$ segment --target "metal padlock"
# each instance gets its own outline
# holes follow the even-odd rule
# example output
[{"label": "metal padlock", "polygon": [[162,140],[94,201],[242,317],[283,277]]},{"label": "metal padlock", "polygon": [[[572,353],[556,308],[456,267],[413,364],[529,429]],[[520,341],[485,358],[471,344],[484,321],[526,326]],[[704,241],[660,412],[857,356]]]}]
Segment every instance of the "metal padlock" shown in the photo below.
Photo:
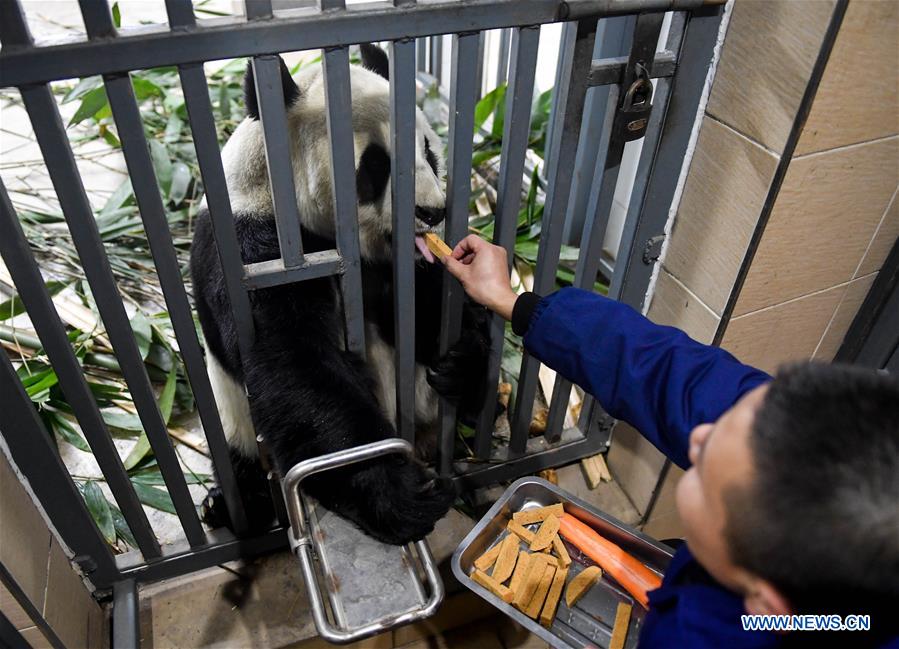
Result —
[{"label": "metal padlock", "polygon": [[642,138],[645,134],[652,106],[653,87],[646,68],[638,62],[636,66],[637,77],[629,87],[625,93],[619,110],[619,114],[623,137],[626,142]]}]

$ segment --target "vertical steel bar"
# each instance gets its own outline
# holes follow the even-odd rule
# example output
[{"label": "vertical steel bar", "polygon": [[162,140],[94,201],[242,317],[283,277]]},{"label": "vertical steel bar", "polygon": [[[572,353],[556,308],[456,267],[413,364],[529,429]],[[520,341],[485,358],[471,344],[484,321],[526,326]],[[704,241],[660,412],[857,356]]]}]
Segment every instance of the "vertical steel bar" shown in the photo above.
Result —
[{"label": "vertical steel bar", "polygon": [[[326,99],[327,122],[331,152],[331,186],[333,191],[334,211],[336,221],[337,249],[344,262],[344,270],[340,277],[345,327],[345,341],[347,350],[365,356],[363,303],[355,176],[355,159],[353,130],[345,127],[347,118],[352,119],[352,106],[348,47],[325,49],[323,56],[324,83]],[[344,8],[344,0],[333,0],[329,2],[322,0],[321,8]]]},{"label": "vertical steel bar", "polygon": [[[476,90],[476,100],[481,98],[483,91],[483,86],[485,70],[484,60],[485,56],[486,31],[480,31],[478,39],[478,44],[476,70],[475,86]],[[455,46],[455,41],[453,41],[453,46]]]},{"label": "vertical steel bar", "polygon": [[63,540],[78,556],[83,557],[82,568],[98,588],[106,587],[118,578],[119,573],[111,552],[100,533],[52,442],[52,434],[46,430],[5,352],[0,352],[0,407],[4,413],[1,434],[11,458],[27,480],[32,491]]},{"label": "vertical steel bar", "polygon": [[[575,285],[581,288],[591,288],[599,268],[603,241],[611,210],[626,142],[617,110],[625,91],[637,77],[635,67],[638,63],[645,66],[654,58],[664,13],[638,15],[634,28],[634,34],[628,63],[618,93],[610,92],[609,98],[617,94],[615,104],[609,104],[606,114],[612,113],[613,121],[608,127],[611,131],[601,182],[593,212],[594,219],[585,223],[581,242],[587,241],[586,247],[582,246],[576,269]],[[661,132],[660,125],[667,106],[667,79],[659,79],[658,86],[663,92],[656,98],[631,195],[631,203],[641,203],[653,154]],[[554,442],[561,438],[562,426],[570,397],[571,383],[557,374],[553,391],[547,423],[546,434],[547,441]],[[629,209],[622,244],[632,235],[638,209]]]},{"label": "vertical steel bar", "polygon": [[23,231],[4,187],[0,182],[0,229],[4,233],[0,240],[0,252],[59,380],[62,389],[75,414],[97,462],[130,529],[144,557],[150,559],[160,556],[160,547],[130,481],[84,376],[83,369],[75,356],[63,326],[47,291],[37,263],[31,253]]},{"label": "vertical steel bar", "polygon": [[510,47],[511,29],[500,29],[500,39],[498,53],[498,59],[496,75],[496,87],[506,82],[508,77],[508,69],[510,57]]},{"label": "vertical steel bar", "polygon": [[139,598],[136,581],[132,579],[126,579],[116,583],[113,588],[112,629],[112,640],[111,649],[140,649]]},{"label": "vertical steel bar", "polygon": [[192,545],[203,545],[206,539],[161,413],[112,272],[91,207],[84,189],[56,104],[49,87],[44,85],[21,88],[21,95],[32,124],[50,176],[96,303],[154,454],[165,477],[168,489],[186,536]]},{"label": "vertical steel bar", "polygon": [[416,39],[416,62],[417,70],[421,72],[427,71],[427,55],[428,43],[426,37],[420,37]]},{"label": "vertical steel bar", "polygon": [[[538,25],[511,30],[511,64],[507,94],[497,196],[496,220],[494,230],[494,243],[506,249],[511,268],[518,216],[521,202],[521,182],[528,143],[529,130],[540,30]],[[485,406],[479,417],[475,442],[475,456],[485,459],[489,457],[494,426],[494,409],[489,405],[495,403],[504,342],[505,321],[494,313],[491,317],[490,332],[492,345],[488,362],[486,385]]]},{"label": "vertical steel bar", "polygon": [[[226,440],[205,366],[190,307],[168,225],[166,213],[159,191],[131,81],[128,75],[114,77],[108,74],[105,78],[106,92],[121,141],[122,149],[166,304],[208,443],[218,482],[226,501],[234,532],[239,535],[247,530],[246,517],[230,458]],[[184,479],[180,473],[175,479]]]},{"label": "vertical steel bar", "polygon": [[267,168],[282,260],[285,267],[301,266],[304,262],[301,235],[300,220],[296,198],[290,149],[292,140],[288,137],[287,116],[282,81],[281,59],[276,55],[255,56],[251,63],[253,71],[260,119],[264,135]]},{"label": "vertical steel bar", "polygon": [[[181,468],[136,343],[88,202],[76,168],[72,178],[76,182],[84,208],[65,215],[98,306],[142,422],[144,430],[152,448],[186,537],[193,547],[205,544],[206,538]],[[50,133],[56,132],[49,143],[41,143],[42,129],[38,123],[34,123],[36,135],[61,202],[65,207],[66,200],[61,194],[64,189],[72,190],[75,186],[57,179],[52,167],[55,163],[46,158],[48,150],[64,148],[73,165],[74,161],[49,87],[42,93],[31,97],[32,106],[41,107],[47,99],[51,103],[57,126],[50,126]],[[115,36],[112,15],[106,4],[80,0],[82,15],[90,39]],[[119,77],[128,86],[123,96],[121,82],[112,81],[119,103],[130,101],[137,111],[129,76]],[[128,125],[142,135],[143,125],[139,118]],[[22,91],[27,110],[31,113],[27,96],[31,89]],[[132,178],[136,188],[146,178]],[[142,136],[139,146],[145,146]]]},{"label": "vertical steel bar", "polygon": [[[450,246],[454,246],[466,235],[468,228],[468,211],[471,188],[471,167],[474,127],[474,109],[480,87],[472,69],[480,65],[478,55],[483,33],[453,34],[452,54],[449,137],[447,172],[446,221],[445,237]],[[444,278],[442,298],[443,309],[439,345],[442,357],[458,339],[460,333],[464,292],[460,284],[447,274]],[[456,427],[456,406],[445,400],[440,401],[440,445],[439,468],[441,475],[447,476],[451,473]]]},{"label": "vertical steel bar", "polygon": [[441,34],[431,36],[430,49],[430,67],[431,73],[437,80],[439,89],[443,87],[443,46],[444,36]]},{"label": "vertical steel bar", "polygon": [[[554,162],[554,174],[547,193],[542,223],[542,231],[535,275],[534,292],[544,295],[553,287],[559,259],[564,217],[570,190],[587,86],[587,76],[590,68],[597,24],[595,18],[578,21],[576,29],[576,36],[572,44],[561,53],[564,83],[559,89],[558,115],[563,116],[549,156]],[[523,357],[511,429],[510,457],[522,454],[526,448],[537,384],[539,361],[525,352]]]},{"label": "vertical steel bar", "polygon": [[265,19],[272,18],[273,16],[272,5],[271,0],[244,0],[245,14],[248,20]]},{"label": "vertical steel bar", "polygon": [[558,138],[558,131],[561,127],[561,122],[559,118],[559,103],[562,99],[561,90],[565,83],[565,63],[563,53],[570,50],[573,45],[577,30],[577,26],[575,22],[564,23],[559,48],[559,56],[556,67],[551,106],[548,121],[545,142],[545,160],[542,172],[543,176],[548,179],[553,177],[555,161],[548,154],[552,149],[554,140]]},{"label": "vertical steel bar", "polygon": [[414,248],[416,125],[414,39],[405,39],[390,43],[389,73],[390,83],[391,196],[393,213],[392,232],[394,298],[396,396],[396,425],[399,436],[414,443],[415,431],[414,413],[415,409],[415,321],[409,314],[415,314],[414,269],[414,256],[410,253]]}]

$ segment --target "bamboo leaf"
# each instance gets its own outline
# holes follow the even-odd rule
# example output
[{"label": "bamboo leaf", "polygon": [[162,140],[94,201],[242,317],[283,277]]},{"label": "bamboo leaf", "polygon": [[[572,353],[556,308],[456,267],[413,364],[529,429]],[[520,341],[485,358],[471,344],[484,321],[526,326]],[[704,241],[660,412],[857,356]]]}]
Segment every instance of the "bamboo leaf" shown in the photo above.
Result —
[{"label": "bamboo leaf", "polygon": [[189,167],[181,161],[174,163],[172,170],[172,177],[168,197],[172,204],[177,206],[183,201],[186,196],[192,177]]},{"label": "bamboo leaf", "polygon": [[165,384],[159,399],[159,405],[160,411],[166,424],[168,424],[171,416],[177,381],[177,367],[173,364],[172,368],[168,374]]},{"label": "bamboo leaf", "polygon": [[118,408],[101,409],[101,415],[104,421],[107,425],[121,430],[133,432],[144,432],[139,417],[135,414],[125,412]]},{"label": "bamboo leaf", "polygon": [[104,87],[100,86],[86,93],[83,97],[79,107],[69,122],[68,127],[73,126],[83,121],[96,115],[108,105],[108,100]]},{"label": "bamboo leaf", "polygon": [[[18,297],[14,296],[0,304],[0,321],[6,320],[25,312],[25,306]],[[52,296],[58,293],[70,284],[50,280],[45,285],[47,292]]]},{"label": "bamboo leaf", "polygon": [[47,411],[47,421],[49,421],[55,433],[64,441],[84,452],[92,452],[84,438],[66,418],[59,414]]},{"label": "bamboo leaf", "polygon": [[138,547],[137,543],[133,536],[121,511],[114,505],[111,503],[109,504],[113,521],[115,531],[119,538],[123,539],[127,544],[134,548]]},{"label": "bamboo leaf", "polygon": [[115,212],[128,202],[133,196],[133,190],[130,177],[126,177],[125,179],[110,196],[98,215],[100,217],[105,217]]},{"label": "bamboo leaf", "polygon": [[138,483],[132,482],[139,500],[144,504],[152,508],[173,514],[177,513],[176,512],[170,497],[166,491]]},{"label": "bamboo leaf", "polygon": [[107,501],[101,490],[96,482],[89,480],[83,484],[83,493],[86,505],[88,509],[106,541],[111,544],[115,543],[116,538],[116,534],[111,510]]},{"label": "bamboo leaf", "polygon": [[506,85],[504,84],[494,89],[479,100],[475,107],[474,122],[474,128],[475,132],[479,131],[488,118],[495,110],[500,97],[505,95]]},{"label": "bamboo leaf", "polygon": [[118,2],[114,2],[111,9],[114,27],[121,28],[121,14],[120,7]]},{"label": "bamboo leaf", "polygon": [[129,470],[136,466],[151,450],[150,444],[145,432],[142,432],[137,442],[126,458],[123,463],[126,470]]},{"label": "bamboo leaf", "polygon": [[92,90],[96,89],[102,85],[103,81],[101,76],[93,76],[80,79],[79,83],[65,94],[61,101],[62,104],[70,103],[82,97]]},{"label": "bamboo leaf", "polygon": [[142,358],[146,359],[150,348],[151,340],[151,323],[143,311],[138,310],[130,320],[131,326]]},{"label": "bamboo leaf", "polygon": [[154,139],[149,142],[151,158],[158,182],[165,195],[168,195],[172,180],[172,163],[167,150],[163,144]]}]

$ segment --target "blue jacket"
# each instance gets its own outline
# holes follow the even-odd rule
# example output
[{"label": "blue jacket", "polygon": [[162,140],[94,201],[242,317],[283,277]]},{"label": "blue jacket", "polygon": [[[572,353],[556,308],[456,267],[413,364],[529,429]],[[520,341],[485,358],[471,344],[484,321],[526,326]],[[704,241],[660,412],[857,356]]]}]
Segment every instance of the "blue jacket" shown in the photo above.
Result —
[{"label": "blue jacket", "polygon": [[[512,325],[525,332],[524,343],[528,352],[593,395],[610,415],[630,423],[679,467],[688,468],[688,436],[697,424],[713,422],[749,390],[771,379],[766,373],[742,364],[722,349],[698,343],[676,328],[657,326],[626,305],[586,291],[567,288],[538,301],[517,303]],[[711,580],[684,544],[676,553],[660,588],[650,593],[650,609],[640,635],[640,648],[673,647],[708,649],[777,646],[781,637],[768,632],[743,632],[740,617],[744,612],[742,598]]]}]

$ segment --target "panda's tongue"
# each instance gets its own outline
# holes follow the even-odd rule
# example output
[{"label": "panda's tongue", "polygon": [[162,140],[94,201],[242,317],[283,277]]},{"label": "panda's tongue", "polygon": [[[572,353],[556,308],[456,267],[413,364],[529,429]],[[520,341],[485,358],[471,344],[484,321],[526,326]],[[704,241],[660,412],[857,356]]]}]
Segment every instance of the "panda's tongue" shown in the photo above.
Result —
[{"label": "panda's tongue", "polygon": [[427,262],[431,263],[435,263],[436,259],[433,254],[427,246],[423,236],[415,236],[415,245]]}]

